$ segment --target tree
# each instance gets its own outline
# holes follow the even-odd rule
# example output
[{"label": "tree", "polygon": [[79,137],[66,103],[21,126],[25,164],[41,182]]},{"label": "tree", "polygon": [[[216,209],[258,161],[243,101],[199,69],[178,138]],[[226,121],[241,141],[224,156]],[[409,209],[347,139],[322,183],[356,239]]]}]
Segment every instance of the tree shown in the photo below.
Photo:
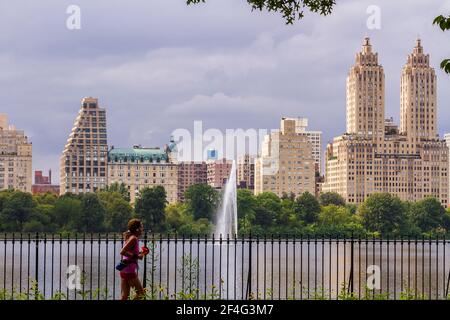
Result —
[{"label": "tree", "polygon": [[[265,232],[263,233],[269,233],[272,227],[276,226],[282,210],[282,206],[280,198],[275,194],[271,192],[264,192],[256,196],[256,202],[254,223],[262,227]],[[255,229],[252,228],[252,233],[256,233]]]},{"label": "tree", "polygon": [[78,222],[81,218],[82,207],[81,204],[81,200],[74,196],[69,194],[67,194],[58,198],[55,203],[51,212],[52,220],[58,227],[62,231],[77,231]]},{"label": "tree", "polygon": [[358,213],[362,219],[364,225],[369,232],[379,232],[383,235],[396,234],[402,233],[402,229],[405,222],[404,207],[400,199],[399,198],[388,193],[378,193],[370,196],[359,206]]},{"label": "tree", "polygon": [[410,211],[412,222],[420,228],[422,232],[429,232],[434,230],[440,227],[444,227],[445,211],[444,207],[441,205],[440,201],[435,198],[429,197],[412,204]]},{"label": "tree", "polygon": [[237,207],[238,221],[239,233],[250,233],[250,228],[253,223],[255,218],[255,214],[256,200],[253,194],[250,190],[246,189],[237,189]]},{"label": "tree", "polygon": [[450,230],[450,207],[445,210],[445,214],[443,218],[443,225],[447,232],[449,232]]},{"label": "tree", "polygon": [[30,217],[28,222],[24,226],[24,232],[54,232],[58,230],[58,226],[53,219],[53,211],[54,205],[50,204],[40,204],[38,203],[34,211]]},{"label": "tree", "polygon": [[127,222],[131,219],[133,211],[132,207],[128,201],[124,199],[123,195],[118,192],[106,191],[101,191],[97,194],[100,200],[105,208],[105,226],[106,230],[111,231],[117,232],[123,230],[127,226]]},{"label": "tree", "polygon": [[298,218],[303,221],[307,224],[316,223],[318,215],[320,211],[320,205],[316,198],[309,192],[305,192],[297,198],[294,207],[295,212]]},{"label": "tree", "polygon": [[120,183],[116,182],[106,186],[102,191],[110,192],[114,193],[115,192],[120,194],[123,198],[124,199],[129,202],[130,200],[130,193],[127,186],[123,183]]},{"label": "tree", "polygon": [[353,221],[354,218],[348,210],[347,208],[334,205],[323,206],[319,215],[317,224],[320,226],[336,226],[345,224]]},{"label": "tree", "polygon": [[58,197],[57,195],[53,193],[48,192],[46,193],[33,195],[33,198],[37,204],[49,205],[53,205],[55,204]]},{"label": "tree", "polygon": [[178,204],[171,204],[167,206],[165,211],[166,215],[167,228],[169,232],[176,232],[185,235],[201,235],[210,234],[212,230],[213,225],[208,219],[202,218],[195,220],[193,216],[188,212],[186,204],[176,203]]},{"label": "tree", "polygon": [[161,232],[164,230],[165,222],[165,208],[167,204],[167,196],[164,187],[160,186],[158,186],[151,188],[145,188],[141,190],[135,204],[135,211],[136,217],[142,220],[146,229],[155,232]]},{"label": "tree", "polygon": [[[438,25],[441,30],[443,31],[450,30],[450,15],[447,17],[443,15],[440,15],[434,19],[433,24]],[[448,74],[450,74],[450,59],[444,59],[441,63],[440,67]]]},{"label": "tree", "polygon": [[3,206],[3,210],[1,211],[0,224],[5,231],[22,231],[25,223],[29,220],[33,213],[36,207],[36,204],[31,194],[18,191],[13,191],[9,196],[4,199]]},{"label": "tree", "polygon": [[215,189],[208,185],[204,184],[196,184],[192,185],[186,190],[185,195],[187,207],[188,212],[197,220],[201,218],[205,218],[211,221],[214,219],[214,214],[217,209],[219,202],[219,193]]},{"label": "tree", "polygon": [[184,204],[177,203],[168,205],[165,209],[167,228],[169,232],[175,232],[180,229],[181,226],[192,223],[194,219],[191,215],[187,213],[187,206]]},{"label": "tree", "polygon": [[202,235],[211,234],[213,225],[212,224],[208,219],[202,218],[191,223],[182,225],[178,230],[179,233],[185,235]]},{"label": "tree", "polygon": [[363,236],[365,232],[360,220],[359,216],[353,215],[348,208],[343,206],[330,205],[322,207],[317,222],[316,233],[323,235],[331,236],[335,236],[339,235],[348,237],[352,235],[355,236]]},{"label": "tree", "polygon": [[339,194],[335,192],[326,192],[321,194],[319,199],[320,203],[320,205],[325,206],[331,205],[340,206],[345,206],[346,202],[344,198]]},{"label": "tree", "polygon": [[[265,10],[271,12],[281,13],[287,24],[292,24],[296,20],[301,20],[304,16],[304,10],[306,9],[312,12],[321,14],[322,15],[327,15],[331,13],[336,1],[334,0],[246,0],[252,8],[252,10]],[[205,3],[205,0],[187,0],[187,4],[196,4],[201,2]]]},{"label": "tree", "polygon": [[81,212],[80,219],[77,224],[77,230],[84,232],[99,232],[104,230],[105,210],[97,195],[93,193],[87,193],[82,196],[81,205]]}]

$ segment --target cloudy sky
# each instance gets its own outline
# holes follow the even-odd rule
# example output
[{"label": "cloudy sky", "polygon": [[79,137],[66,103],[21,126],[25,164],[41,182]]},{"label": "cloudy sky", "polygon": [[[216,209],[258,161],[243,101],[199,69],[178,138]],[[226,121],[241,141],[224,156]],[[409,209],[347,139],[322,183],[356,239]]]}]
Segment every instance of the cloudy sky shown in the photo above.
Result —
[{"label": "cloudy sky", "polygon": [[[310,14],[292,26],[287,26],[278,14],[253,12],[244,0],[208,0],[207,4],[187,7],[184,0],[13,0],[0,0],[0,112],[8,114],[12,123],[25,130],[33,143],[33,169],[53,170],[56,177],[59,171],[59,157],[78,111],[81,98],[87,96],[98,97],[102,106],[107,108],[109,144],[117,146],[140,144],[147,146],[163,146],[176,128],[193,129],[194,120],[203,120],[203,127],[224,130],[228,128],[278,128],[281,116],[304,117],[310,118],[310,129],[324,131],[324,143],[345,131],[345,87],[346,75],[365,36],[370,36],[386,72],[386,116],[392,116],[399,122],[399,91],[401,70],[419,35],[422,39],[425,51],[431,54],[432,63],[438,74],[438,108],[440,134],[450,131],[450,78],[438,68],[439,62],[450,55],[450,32],[444,33],[431,23],[436,15],[450,13],[450,1],[406,0],[340,0],[331,16],[326,17]],[[81,30],[68,30],[66,25],[68,5],[78,5],[81,9]],[[370,30],[367,26],[367,7],[375,5],[381,9],[381,29]]]}]

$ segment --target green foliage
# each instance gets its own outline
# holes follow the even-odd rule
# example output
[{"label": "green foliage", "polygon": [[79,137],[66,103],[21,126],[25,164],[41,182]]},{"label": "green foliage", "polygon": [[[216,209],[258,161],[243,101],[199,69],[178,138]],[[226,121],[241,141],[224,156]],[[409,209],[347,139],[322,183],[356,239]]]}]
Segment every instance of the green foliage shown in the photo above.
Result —
[{"label": "green foliage", "polygon": [[299,218],[307,224],[311,224],[317,221],[318,215],[320,211],[320,205],[316,198],[309,192],[305,192],[297,198],[294,207],[295,212]]},{"label": "green foliage", "polygon": [[[77,232],[123,232],[128,221],[133,216],[143,219],[147,230],[155,232],[165,232],[196,236],[204,236],[212,233],[214,214],[219,203],[219,193],[211,187],[203,185],[194,185],[187,190],[187,203],[175,203],[167,205],[165,190],[161,187],[143,190],[137,200],[134,208],[119,192],[109,189],[95,193],[76,195],[68,194],[58,197],[51,194],[31,195],[23,192],[10,190],[0,191],[0,232],[57,232],[66,235]],[[332,203],[327,205],[322,205],[309,193],[302,194],[297,199],[291,194],[285,194],[281,198],[269,191],[255,196],[249,189],[238,189],[237,194],[238,226],[238,235],[300,235],[336,237],[365,236],[383,237],[400,235],[433,237],[446,235],[450,229],[450,209],[445,210],[437,199],[427,198],[417,202],[402,202],[396,197],[386,194],[374,194],[358,207],[353,204],[342,205],[340,198],[335,194],[324,194],[320,199],[323,204]]]},{"label": "green foliage", "polygon": [[433,24],[438,25],[442,31],[450,30],[450,16],[446,17],[444,15],[440,15],[434,19]]},{"label": "green foliage", "polygon": [[254,223],[255,223],[263,228],[270,228],[276,226],[278,217],[282,207],[281,201],[279,197],[273,193],[269,192],[265,192],[256,196],[256,201],[255,216]]},{"label": "green foliage", "polygon": [[102,191],[105,191],[109,193],[119,193],[123,199],[127,201],[128,203],[130,200],[130,193],[127,187],[124,183],[120,183],[116,182],[104,187],[106,188]]},{"label": "green foliage", "polygon": [[[438,25],[441,30],[444,31],[450,30],[450,16],[447,17],[443,15],[439,15],[441,16],[436,17],[433,22],[434,25]],[[441,62],[440,66],[442,70],[448,74],[450,74],[450,59],[445,59]]]},{"label": "green foliage", "polygon": [[105,209],[105,231],[117,231],[123,229],[131,218],[133,214],[133,209],[128,200],[125,199],[122,194],[116,191],[102,191],[97,194],[100,200]]},{"label": "green foliage", "polygon": [[188,212],[196,219],[204,218],[213,221],[214,215],[219,203],[219,193],[215,189],[208,185],[204,184],[196,184],[191,186],[186,190],[185,195],[187,207]]},{"label": "green foliage", "polygon": [[246,189],[237,189],[237,206],[238,224],[241,233],[250,233],[252,224],[254,223],[255,218],[255,214],[256,200],[253,194],[250,190]]},{"label": "green foliage", "polygon": [[341,207],[333,205],[328,206],[322,207],[318,219],[316,226],[315,233],[323,235],[332,237],[339,236],[344,236],[348,237],[353,236],[365,236],[365,231],[362,226],[360,217],[352,214],[349,209],[345,207]]},{"label": "green foliage", "polygon": [[413,224],[417,226],[423,232],[430,232],[438,229],[443,225],[446,213],[439,200],[429,197],[415,203],[411,204],[409,213]]},{"label": "green foliage", "polygon": [[337,193],[333,192],[325,192],[320,195],[319,201],[321,206],[335,205],[336,206],[345,206],[346,204],[345,200],[342,196]]},{"label": "green foliage", "polygon": [[211,234],[213,225],[208,219],[202,218],[195,220],[194,216],[187,210],[187,204],[172,204],[166,207],[165,211],[166,217],[167,231],[171,233],[177,233],[185,235],[193,235],[191,236]]},{"label": "green foliage", "polygon": [[56,201],[51,214],[53,220],[55,224],[59,226],[60,231],[82,231],[78,229],[78,221],[81,217],[81,213],[82,209],[81,204],[81,200],[69,194],[70,195],[64,195],[58,198]]},{"label": "green foliage", "polygon": [[[311,12],[318,13],[322,15],[330,15],[335,4],[335,0],[247,0],[248,4],[251,6],[252,10],[256,10],[281,13],[287,24],[293,24],[294,21],[302,19],[305,13],[305,9]],[[206,0],[187,0],[187,4],[196,4],[202,2],[203,4]]]},{"label": "green foliage", "polygon": [[166,192],[163,186],[157,186],[152,188],[144,188],[140,193],[136,201],[135,206],[135,211],[136,217],[142,220],[147,230],[151,230],[153,232],[161,232],[164,230],[165,220],[165,208],[167,204]]},{"label": "green foliage", "polygon": [[404,211],[404,207],[400,199],[397,197],[387,193],[380,193],[378,194],[374,194],[367,198],[365,202],[359,207],[358,212],[366,229],[371,232],[379,232],[383,235],[392,234],[401,234],[402,228],[406,218]]},{"label": "green foliage", "polygon": [[15,231],[22,230],[24,226],[32,217],[35,211],[36,203],[33,198],[31,194],[18,191],[15,191],[11,193],[7,193],[3,203],[3,208],[0,215],[1,226],[4,231]]},{"label": "green foliage", "polygon": [[88,193],[83,196],[81,202],[81,213],[79,219],[76,223],[77,229],[83,232],[99,232],[104,230],[105,211],[104,207],[98,198],[97,194]]}]

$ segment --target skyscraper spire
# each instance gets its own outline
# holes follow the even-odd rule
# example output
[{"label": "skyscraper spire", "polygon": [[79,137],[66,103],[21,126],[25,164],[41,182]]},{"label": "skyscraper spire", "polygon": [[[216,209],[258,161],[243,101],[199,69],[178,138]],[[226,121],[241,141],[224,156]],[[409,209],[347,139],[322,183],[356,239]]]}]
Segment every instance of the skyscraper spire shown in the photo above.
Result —
[{"label": "skyscraper spire", "polygon": [[416,45],[414,49],[414,53],[417,54],[423,54],[423,48],[422,46],[420,37],[419,36],[416,40]]},{"label": "skyscraper spire", "polygon": [[367,36],[363,44],[362,51],[356,54],[356,62],[350,71],[347,80],[347,133],[356,134],[375,140],[381,140],[384,136],[384,87],[385,81],[383,68],[378,62],[378,54],[373,52],[370,40]]},{"label": "skyscraper spire", "polygon": [[402,71],[401,86],[401,111],[400,115],[401,123],[400,130],[402,134],[407,135],[410,141],[416,143],[422,139],[435,139],[437,134],[437,98],[436,94],[437,84],[435,70],[430,66],[429,55],[424,53],[420,38],[418,38],[412,53],[408,57],[407,62]]},{"label": "skyscraper spire", "polygon": [[370,42],[370,38],[369,37],[365,37],[363,47],[363,51],[361,52],[366,53],[371,53],[372,51],[372,47]]}]

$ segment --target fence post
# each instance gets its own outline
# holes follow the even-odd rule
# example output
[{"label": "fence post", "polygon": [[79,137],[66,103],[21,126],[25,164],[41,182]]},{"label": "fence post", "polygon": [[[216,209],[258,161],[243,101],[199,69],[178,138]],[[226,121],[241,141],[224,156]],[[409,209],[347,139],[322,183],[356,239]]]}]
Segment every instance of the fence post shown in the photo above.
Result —
[{"label": "fence post", "polygon": [[252,299],[251,295],[252,281],[251,270],[252,272],[252,236],[250,232],[249,237],[249,267],[248,272],[247,291],[246,295],[247,299],[251,300]]},{"label": "fence post", "polygon": [[447,276],[447,281],[445,293],[445,299],[448,299],[449,290],[450,282],[450,271],[449,269],[448,278]]},{"label": "fence post", "polygon": [[351,258],[350,256],[351,262],[350,267],[349,284],[348,293],[354,294],[354,239],[353,234],[352,232],[351,239]]},{"label": "fence post", "polygon": [[36,279],[35,290],[35,297],[36,301],[38,299],[39,283],[38,276],[39,276],[38,272],[39,268],[39,234],[37,231],[35,239],[35,275]]},{"label": "fence post", "polygon": [[[147,274],[147,255],[145,255],[143,261],[144,259],[144,265],[143,286],[144,290],[146,290]],[[147,237],[148,233],[146,232],[145,231],[144,240],[144,246],[147,247]],[[146,297],[145,298],[146,300]]]}]

